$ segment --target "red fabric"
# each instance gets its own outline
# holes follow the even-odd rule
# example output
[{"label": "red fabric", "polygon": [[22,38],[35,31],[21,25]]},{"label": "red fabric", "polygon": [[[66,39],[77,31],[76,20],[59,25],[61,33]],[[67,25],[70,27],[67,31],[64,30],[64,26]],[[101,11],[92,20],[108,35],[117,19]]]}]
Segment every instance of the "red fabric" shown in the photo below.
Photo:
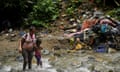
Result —
[{"label": "red fabric", "polygon": [[39,50],[36,50],[35,53],[36,56],[40,56],[41,54]]},{"label": "red fabric", "polygon": [[87,19],[89,20],[86,20],[83,22],[81,30],[83,30],[87,28],[89,28],[96,24],[97,20],[95,19],[91,19],[93,20]]},{"label": "red fabric", "polygon": [[90,26],[89,21],[88,22],[87,20],[83,22],[81,30],[82,29],[83,30],[87,28],[89,28],[89,24]]}]

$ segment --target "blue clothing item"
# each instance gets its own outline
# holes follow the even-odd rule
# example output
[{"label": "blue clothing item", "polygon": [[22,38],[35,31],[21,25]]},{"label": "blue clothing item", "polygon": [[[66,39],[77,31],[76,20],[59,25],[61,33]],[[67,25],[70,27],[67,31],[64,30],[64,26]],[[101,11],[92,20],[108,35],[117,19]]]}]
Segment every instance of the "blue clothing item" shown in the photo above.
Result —
[{"label": "blue clothing item", "polygon": [[107,32],[108,27],[107,24],[101,24],[101,33],[103,33]]},{"label": "blue clothing item", "polygon": [[41,56],[39,55],[35,55],[35,57],[37,61],[37,65],[41,65],[42,66]]},{"label": "blue clothing item", "polygon": [[26,33],[24,31],[20,31],[19,34],[21,37]]}]

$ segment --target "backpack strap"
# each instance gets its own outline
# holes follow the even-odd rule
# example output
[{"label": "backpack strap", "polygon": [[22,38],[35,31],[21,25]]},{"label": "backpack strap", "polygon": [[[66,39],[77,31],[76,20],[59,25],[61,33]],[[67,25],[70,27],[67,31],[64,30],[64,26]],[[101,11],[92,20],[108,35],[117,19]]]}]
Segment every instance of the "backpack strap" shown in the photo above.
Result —
[{"label": "backpack strap", "polygon": [[25,39],[27,39],[28,34],[26,32]]},{"label": "backpack strap", "polygon": [[21,43],[21,47],[22,47],[28,35],[26,34],[25,33],[25,38],[22,38]]}]

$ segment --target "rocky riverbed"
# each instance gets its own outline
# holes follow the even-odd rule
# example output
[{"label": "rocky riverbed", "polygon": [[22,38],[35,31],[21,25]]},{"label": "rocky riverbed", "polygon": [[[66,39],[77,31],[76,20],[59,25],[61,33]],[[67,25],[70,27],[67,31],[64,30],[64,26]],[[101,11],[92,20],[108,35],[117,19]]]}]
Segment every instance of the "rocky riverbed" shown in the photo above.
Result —
[{"label": "rocky riverbed", "polygon": [[[44,49],[42,51],[42,55],[43,67],[37,67],[35,62],[36,62],[34,57],[33,60],[33,66],[31,70],[26,70],[26,72],[120,72],[120,55],[119,51],[117,51],[113,53],[97,53],[92,50],[79,50],[72,53],[69,53],[68,51],[70,48],[71,47],[69,43],[68,44],[68,40],[63,38],[64,37],[52,37],[52,35],[48,37],[47,37],[44,39],[42,45]],[[0,38],[0,72],[22,72],[22,63],[23,59],[20,53],[19,54],[17,50],[18,44],[18,40],[17,38],[13,41],[6,39],[2,36]]]}]

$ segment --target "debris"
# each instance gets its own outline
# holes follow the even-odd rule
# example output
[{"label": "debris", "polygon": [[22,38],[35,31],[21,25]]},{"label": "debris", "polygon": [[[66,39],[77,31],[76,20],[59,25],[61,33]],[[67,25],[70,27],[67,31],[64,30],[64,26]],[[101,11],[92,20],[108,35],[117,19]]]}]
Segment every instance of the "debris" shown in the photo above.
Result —
[{"label": "debris", "polygon": [[108,53],[113,53],[118,52],[114,49],[116,48],[108,48]]}]

